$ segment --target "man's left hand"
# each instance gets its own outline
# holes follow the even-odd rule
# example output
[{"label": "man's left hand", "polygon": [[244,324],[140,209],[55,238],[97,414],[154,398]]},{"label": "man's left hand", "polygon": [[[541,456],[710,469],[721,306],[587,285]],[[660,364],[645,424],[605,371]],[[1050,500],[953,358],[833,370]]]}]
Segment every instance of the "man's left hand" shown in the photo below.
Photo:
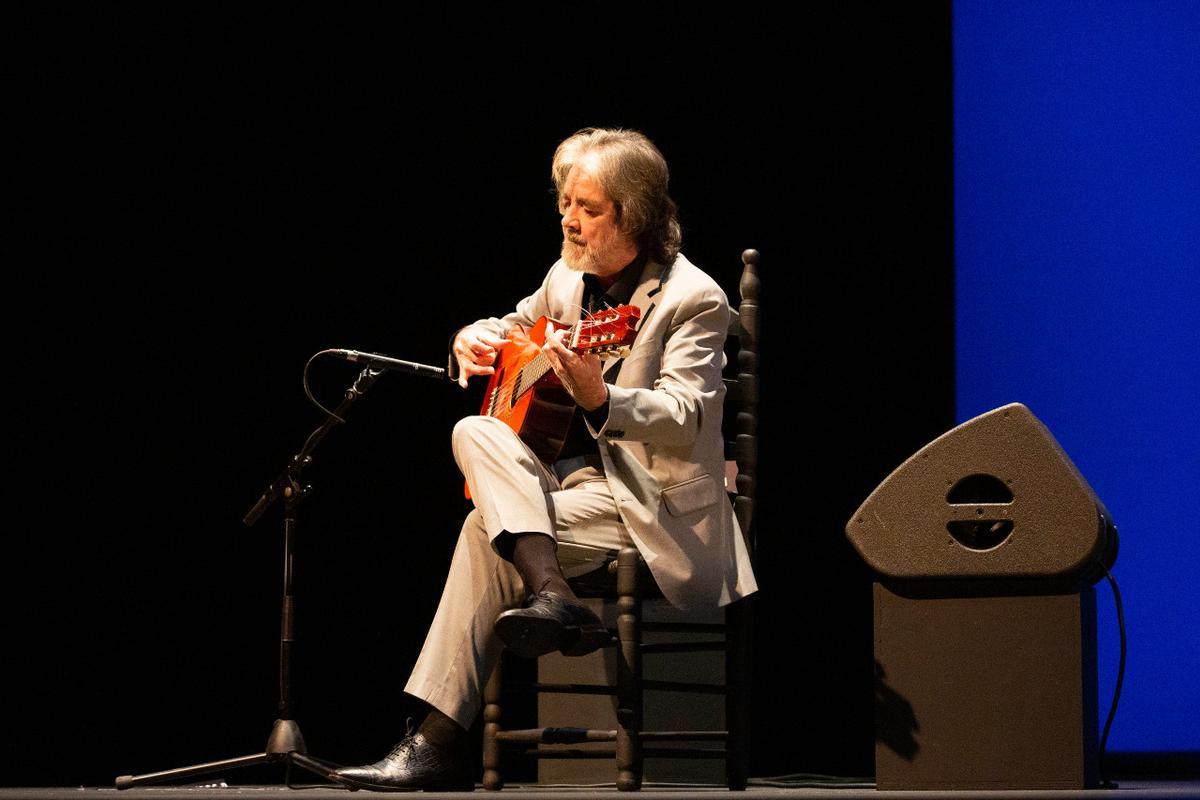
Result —
[{"label": "man's left hand", "polygon": [[593,354],[579,355],[568,349],[561,340],[568,334],[567,330],[554,331],[551,326],[547,324],[546,341],[541,350],[547,357],[555,373],[579,406],[586,411],[592,411],[604,404],[608,398],[608,390],[602,376],[601,360]]}]

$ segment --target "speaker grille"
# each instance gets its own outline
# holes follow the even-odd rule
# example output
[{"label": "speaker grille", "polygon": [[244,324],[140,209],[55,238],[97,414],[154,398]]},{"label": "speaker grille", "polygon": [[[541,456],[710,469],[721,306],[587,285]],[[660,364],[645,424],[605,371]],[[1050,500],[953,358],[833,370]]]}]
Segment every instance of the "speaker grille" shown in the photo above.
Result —
[{"label": "speaker grille", "polygon": [[864,502],[845,527],[851,543],[870,566],[883,575],[898,579],[964,577],[995,578],[1094,576],[1093,568],[1103,554],[1110,525],[1106,509],[1047,428],[1024,405],[1014,402],[967,421],[929,443],[889,475]]}]

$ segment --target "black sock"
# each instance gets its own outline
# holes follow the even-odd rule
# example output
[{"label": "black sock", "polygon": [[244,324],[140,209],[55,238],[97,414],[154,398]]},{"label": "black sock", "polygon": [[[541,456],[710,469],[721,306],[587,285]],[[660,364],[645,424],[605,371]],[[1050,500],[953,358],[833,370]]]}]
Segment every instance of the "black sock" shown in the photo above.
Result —
[{"label": "black sock", "polygon": [[548,535],[540,533],[512,534],[511,561],[524,581],[527,593],[531,595],[546,591],[554,592],[570,600],[578,600],[567,583],[556,555],[556,541]]},{"label": "black sock", "polygon": [[435,708],[431,709],[419,727],[418,732],[423,735],[426,740],[436,747],[443,750],[451,750],[456,748],[462,741],[467,732],[453,720]]}]

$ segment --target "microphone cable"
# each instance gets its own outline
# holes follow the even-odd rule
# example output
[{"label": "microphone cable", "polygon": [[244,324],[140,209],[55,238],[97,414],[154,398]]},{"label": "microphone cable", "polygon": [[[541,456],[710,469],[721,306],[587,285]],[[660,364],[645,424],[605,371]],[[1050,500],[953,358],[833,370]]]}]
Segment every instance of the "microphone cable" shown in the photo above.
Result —
[{"label": "microphone cable", "polygon": [[1111,782],[1105,774],[1104,763],[1109,733],[1116,713],[1122,689],[1124,675],[1126,667],[1127,645],[1126,629],[1121,595],[1117,583],[1111,574],[1107,566],[1101,561],[1100,565],[1111,587],[1113,593],[1117,615],[1119,632],[1120,648],[1118,672],[1112,701],[1100,741],[1098,757],[1102,785],[1111,788],[1116,788],[1116,784]]}]

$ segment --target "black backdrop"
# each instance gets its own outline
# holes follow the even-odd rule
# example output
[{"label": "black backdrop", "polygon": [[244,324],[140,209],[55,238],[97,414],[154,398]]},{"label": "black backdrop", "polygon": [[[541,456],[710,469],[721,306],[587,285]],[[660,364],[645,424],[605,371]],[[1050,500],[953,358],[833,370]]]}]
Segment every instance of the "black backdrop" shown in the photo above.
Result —
[{"label": "black backdrop", "polygon": [[[14,24],[15,235],[10,240],[6,330],[10,447],[6,574],[5,784],[105,784],[115,776],[258,751],[273,721],[281,541],[278,510],[247,530],[239,519],[320,417],[301,395],[300,371],[312,351],[347,346],[440,365],[450,331],[472,318],[509,309],[555,258],[559,237],[547,169],[556,142],[585,124],[645,130],[669,158],[684,227],[684,252],[734,294],[743,247],[761,250],[764,299],[762,446],[754,774],[872,772],[872,676],[869,579],[840,530],[855,506],[895,465],[953,423],[949,10],[873,9],[775,19],[744,14],[631,23],[595,5],[532,19],[312,19],[268,24],[190,19],[42,19]],[[411,706],[400,691],[432,613],[465,505],[447,441],[455,419],[476,409],[481,392],[389,374],[319,450],[300,527],[298,713],[313,753],[352,764],[375,758],[398,737]],[[312,375],[316,393],[332,405],[356,371],[347,364],[319,362]]]}]

